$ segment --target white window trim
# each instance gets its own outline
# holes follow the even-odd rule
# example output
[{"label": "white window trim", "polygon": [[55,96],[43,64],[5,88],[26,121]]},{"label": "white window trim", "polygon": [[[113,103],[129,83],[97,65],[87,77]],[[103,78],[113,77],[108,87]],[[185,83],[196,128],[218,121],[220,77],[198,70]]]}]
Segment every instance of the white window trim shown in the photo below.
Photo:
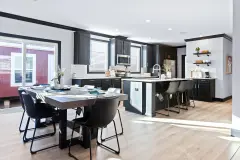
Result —
[{"label": "white window trim", "polygon": [[[21,57],[24,55],[18,53],[12,52],[11,55],[11,83],[11,87],[16,87],[23,86],[23,81],[25,80],[22,80],[22,83],[15,83],[15,70],[18,70],[14,67],[15,65],[15,61],[16,59],[14,58],[18,56]],[[26,83],[25,81],[25,86],[30,86],[36,84],[36,54],[31,54],[27,53],[26,56],[27,57],[32,57],[33,59],[33,67],[32,72],[33,70],[32,74],[33,72],[32,77],[32,81],[33,79],[32,83]],[[20,68],[18,69],[22,71],[22,76],[27,74],[25,73],[24,75],[23,70],[23,65],[22,68]],[[23,62],[22,64],[27,64]],[[27,69],[26,70],[27,72]]]}]

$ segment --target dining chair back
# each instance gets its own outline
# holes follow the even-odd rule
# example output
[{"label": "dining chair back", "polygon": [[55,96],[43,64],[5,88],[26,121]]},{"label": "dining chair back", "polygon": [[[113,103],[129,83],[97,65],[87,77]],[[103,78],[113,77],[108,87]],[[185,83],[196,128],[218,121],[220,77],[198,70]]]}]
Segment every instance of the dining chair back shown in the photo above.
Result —
[{"label": "dining chair back", "polygon": [[85,125],[93,128],[95,127],[100,128],[105,127],[110,123],[112,122],[116,114],[118,106],[118,101],[119,103],[118,97],[109,97],[105,98],[97,99],[96,103],[91,107],[91,112],[89,116],[88,120],[87,120]]}]

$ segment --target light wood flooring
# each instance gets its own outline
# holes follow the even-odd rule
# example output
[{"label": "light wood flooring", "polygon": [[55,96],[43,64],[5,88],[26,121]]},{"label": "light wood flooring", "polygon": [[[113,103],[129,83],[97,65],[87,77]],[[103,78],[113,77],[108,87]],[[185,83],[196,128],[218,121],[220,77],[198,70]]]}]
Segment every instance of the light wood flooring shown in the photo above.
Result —
[{"label": "light wood flooring", "polygon": [[[159,115],[153,118],[137,115],[133,113],[127,112],[121,106],[121,112],[124,128],[124,135],[119,137],[121,151],[120,155],[116,155],[100,147],[96,147],[94,139],[92,142],[94,159],[101,160],[227,160],[231,159],[236,160],[240,160],[240,150],[238,151],[240,144],[240,139],[236,138],[230,136],[231,120],[231,107],[232,103],[231,100],[226,102],[216,102],[212,103],[200,102],[196,102],[196,108],[191,108],[187,111],[181,110],[181,114],[171,113],[171,117],[167,117]],[[68,149],[60,150],[58,147],[37,153],[38,154],[32,155],[29,152],[30,143],[24,144],[22,142],[22,135],[18,131],[18,127],[21,115],[21,112],[0,112],[0,160],[56,160],[71,160],[72,158],[68,157]],[[89,160],[89,150],[81,148],[80,146],[72,146],[72,153],[77,156],[79,160]],[[34,144],[36,148],[52,144],[57,143],[58,138],[57,134],[55,137],[39,140]],[[105,135],[109,135],[113,133],[112,123],[104,132]],[[105,143],[112,147],[116,147],[116,140],[114,139]],[[49,128],[37,131],[41,134],[52,129],[50,126]],[[69,111],[69,119],[74,116],[73,112]],[[118,129],[120,129],[119,125],[118,116],[116,118]],[[67,133],[70,134],[70,129]]]}]

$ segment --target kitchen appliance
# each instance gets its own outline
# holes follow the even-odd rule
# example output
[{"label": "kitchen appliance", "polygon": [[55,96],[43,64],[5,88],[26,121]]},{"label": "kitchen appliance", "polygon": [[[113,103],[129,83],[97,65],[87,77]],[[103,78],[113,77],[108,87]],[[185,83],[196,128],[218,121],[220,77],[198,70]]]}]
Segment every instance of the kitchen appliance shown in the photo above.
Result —
[{"label": "kitchen appliance", "polygon": [[211,78],[209,72],[205,72],[205,78]]},{"label": "kitchen appliance", "polygon": [[130,66],[130,56],[128,55],[117,54],[117,65],[119,65]]}]

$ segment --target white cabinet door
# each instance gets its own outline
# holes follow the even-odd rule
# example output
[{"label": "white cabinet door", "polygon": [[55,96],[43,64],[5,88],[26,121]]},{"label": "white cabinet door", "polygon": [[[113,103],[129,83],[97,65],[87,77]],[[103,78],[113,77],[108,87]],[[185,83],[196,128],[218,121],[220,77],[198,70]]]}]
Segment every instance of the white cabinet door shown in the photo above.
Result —
[{"label": "white cabinet door", "polygon": [[130,102],[133,107],[142,113],[142,82],[131,82],[130,95]]}]

